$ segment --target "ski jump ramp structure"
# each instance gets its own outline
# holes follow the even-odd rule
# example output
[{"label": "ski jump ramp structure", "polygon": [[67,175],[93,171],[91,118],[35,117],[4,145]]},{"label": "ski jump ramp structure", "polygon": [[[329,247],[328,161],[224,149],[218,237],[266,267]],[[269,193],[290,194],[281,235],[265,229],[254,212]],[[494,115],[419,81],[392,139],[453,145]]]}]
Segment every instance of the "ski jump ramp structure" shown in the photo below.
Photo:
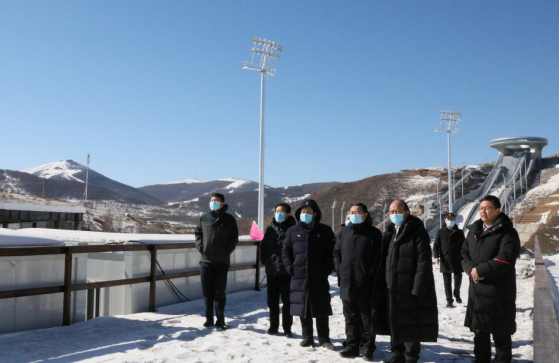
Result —
[{"label": "ski jump ramp structure", "polygon": [[[507,213],[514,208],[516,198],[528,190],[528,186],[537,175],[540,168],[540,163],[542,155],[542,150],[548,143],[548,139],[540,137],[522,136],[518,137],[508,137],[492,140],[489,145],[499,151],[498,158],[493,168],[484,182],[478,189],[457,199],[453,204],[452,211],[456,214],[458,227],[462,229],[467,227],[478,218],[479,199],[489,194],[499,197],[503,211]],[[426,227],[431,237],[435,236],[440,226],[440,222],[436,216]],[[435,212],[440,218],[444,218],[441,208],[434,200],[425,204],[435,206]],[[461,184],[460,179],[450,190],[457,188]],[[471,174],[466,172],[465,177]],[[443,200],[446,195],[441,198]]]}]

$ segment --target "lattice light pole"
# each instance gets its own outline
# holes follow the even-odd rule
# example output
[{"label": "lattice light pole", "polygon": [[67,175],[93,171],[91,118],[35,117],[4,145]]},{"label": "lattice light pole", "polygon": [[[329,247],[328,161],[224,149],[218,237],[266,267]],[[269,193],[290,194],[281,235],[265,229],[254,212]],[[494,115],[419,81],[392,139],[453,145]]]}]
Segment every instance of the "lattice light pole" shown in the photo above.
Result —
[{"label": "lattice light pole", "polygon": [[433,130],[436,132],[446,132],[448,136],[448,198],[449,204],[448,209],[448,213],[452,213],[453,197],[452,171],[451,168],[451,143],[450,145],[451,137],[450,139],[451,133],[457,133],[459,130],[458,126],[456,126],[460,121],[462,114],[457,112],[451,111],[440,111],[440,125]]},{"label": "lattice light pole", "polygon": [[253,39],[252,56],[251,61],[243,61],[243,69],[256,71],[261,73],[261,96],[260,119],[260,152],[259,175],[258,208],[258,225],[262,232],[264,229],[264,102],[265,92],[264,88],[265,74],[271,76],[276,75],[276,68],[270,63],[271,59],[278,59],[282,50],[281,45],[273,41],[254,37]]}]

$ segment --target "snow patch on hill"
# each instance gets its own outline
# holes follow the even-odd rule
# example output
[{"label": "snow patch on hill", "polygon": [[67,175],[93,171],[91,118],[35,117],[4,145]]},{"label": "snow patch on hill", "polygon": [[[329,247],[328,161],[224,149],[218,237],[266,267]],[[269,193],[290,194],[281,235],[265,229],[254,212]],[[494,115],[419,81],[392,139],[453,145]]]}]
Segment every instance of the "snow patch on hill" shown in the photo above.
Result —
[{"label": "snow patch on hill", "polygon": [[22,171],[45,179],[49,179],[54,177],[58,177],[61,179],[65,179],[79,182],[84,184],[84,181],[78,178],[74,175],[83,171],[86,169],[83,165],[77,163],[71,160],[62,160],[57,162],[51,163],[28,169],[22,170]]},{"label": "snow patch on hill", "polygon": [[171,182],[163,183],[163,185],[180,184],[190,184],[201,183],[205,183],[205,181],[202,181],[198,179],[192,178],[188,179],[187,179],[179,181],[175,181]]}]

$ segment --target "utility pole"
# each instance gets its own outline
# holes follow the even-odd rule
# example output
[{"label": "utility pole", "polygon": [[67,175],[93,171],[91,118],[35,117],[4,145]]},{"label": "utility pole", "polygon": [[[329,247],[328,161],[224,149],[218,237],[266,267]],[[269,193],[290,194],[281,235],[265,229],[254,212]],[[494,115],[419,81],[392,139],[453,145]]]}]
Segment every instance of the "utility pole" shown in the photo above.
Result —
[{"label": "utility pole", "polygon": [[340,211],[341,215],[340,219],[341,221],[341,225],[345,223],[344,215],[343,212],[344,214],[345,201],[343,201],[342,206]]},{"label": "utility pole", "polygon": [[258,225],[262,232],[264,229],[264,148],[265,144],[264,139],[264,108],[265,86],[265,75],[276,76],[276,68],[270,63],[270,59],[278,59],[282,50],[281,45],[273,41],[254,37],[252,51],[253,55],[251,61],[244,61],[242,68],[244,69],[256,71],[261,73],[261,95],[260,118],[260,146],[259,179],[258,202]]},{"label": "utility pole", "polygon": [[332,206],[332,228],[334,232],[335,229],[335,210],[337,203],[337,201],[335,200]]},{"label": "utility pole", "polygon": [[448,148],[448,199],[449,203],[448,212],[451,213],[453,212],[452,208],[453,202],[453,195],[454,191],[452,181],[451,158],[451,133],[457,133],[459,130],[458,126],[454,125],[459,123],[462,116],[462,114],[457,112],[451,111],[440,111],[440,125],[433,130],[436,132],[447,132]]},{"label": "utility pole", "polygon": [[83,197],[82,201],[85,202],[89,201],[88,200],[88,190],[89,172],[90,158],[90,154],[88,154],[87,159],[86,177],[85,180],[85,188]]}]

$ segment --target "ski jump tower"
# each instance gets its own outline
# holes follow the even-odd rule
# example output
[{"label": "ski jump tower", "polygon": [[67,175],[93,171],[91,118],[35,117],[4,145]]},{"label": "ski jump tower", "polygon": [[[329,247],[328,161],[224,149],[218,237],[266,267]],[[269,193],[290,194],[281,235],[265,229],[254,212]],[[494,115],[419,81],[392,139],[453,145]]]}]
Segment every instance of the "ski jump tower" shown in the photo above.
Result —
[{"label": "ski jump tower", "polygon": [[[460,228],[465,228],[478,218],[479,199],[486,195],[492,194],[500,199],[503,211],[507,213],[514,208],[518,196],[529,191],[529,185],[540,169],[540,162],[542,155],[542,150],[548,143],[547,138],[527,136],[507,137],[491,140],[489,145],[499,151],[498,158],[493,168],[484,182],[478,189],[456,200],[451,209],[457,216],[457,222]],[[435,235],[437,228],[434,221],[428,228],[431,236]],[[453,188],[457,187],[458,182]]]}]

